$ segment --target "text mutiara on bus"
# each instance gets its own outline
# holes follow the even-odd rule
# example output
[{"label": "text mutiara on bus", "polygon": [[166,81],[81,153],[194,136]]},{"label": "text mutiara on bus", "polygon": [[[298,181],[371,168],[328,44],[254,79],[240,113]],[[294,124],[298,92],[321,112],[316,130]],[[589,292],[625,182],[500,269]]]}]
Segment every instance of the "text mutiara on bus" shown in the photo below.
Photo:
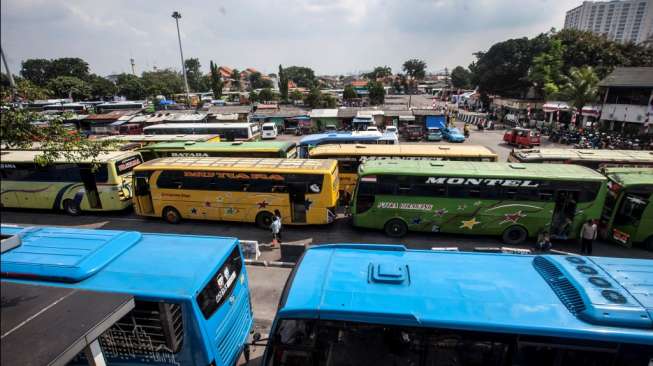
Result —
[{"label": "text mutiara on bus", "polygon": [[486,178],[470,178],[448,177],[427,177],[425,184],[437,184],[460,185],[483,186],[492,186],[515,187],[519,187],[538,188],[540,183],[529,180],[502,179]]}]

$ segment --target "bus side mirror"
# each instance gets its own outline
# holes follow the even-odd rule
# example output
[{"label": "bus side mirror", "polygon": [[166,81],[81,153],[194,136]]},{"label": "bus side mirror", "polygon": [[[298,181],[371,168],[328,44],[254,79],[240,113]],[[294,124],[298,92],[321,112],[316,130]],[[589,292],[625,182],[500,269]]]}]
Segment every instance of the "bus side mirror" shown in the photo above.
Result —
[{"label": "bus side mirror", "polygon": [[253,334],[253,341],[256,342],[260,341],[261,339],[261,334],[257,332]]}]

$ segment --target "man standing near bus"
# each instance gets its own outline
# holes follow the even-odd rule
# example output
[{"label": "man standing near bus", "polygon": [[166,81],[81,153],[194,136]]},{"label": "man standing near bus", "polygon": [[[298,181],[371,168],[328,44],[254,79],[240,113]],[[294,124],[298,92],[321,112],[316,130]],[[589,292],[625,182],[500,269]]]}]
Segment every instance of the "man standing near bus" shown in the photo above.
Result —
[{"label": "man standing near bus", "polygon": [[581,254],[592,255],[592,251],[593,241],[596,239],[598,230],[597,229],[597,225],[596,220],[587,220],[581,229]]}]

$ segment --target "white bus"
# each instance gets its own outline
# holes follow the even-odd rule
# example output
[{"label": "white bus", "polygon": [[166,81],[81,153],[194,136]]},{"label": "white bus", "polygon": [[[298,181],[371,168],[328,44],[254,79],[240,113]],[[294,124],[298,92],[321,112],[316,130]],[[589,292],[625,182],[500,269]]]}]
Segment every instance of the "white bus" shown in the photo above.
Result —
[{"label": "white bus", "polygon": [[144,128],[144,134],[149,135],[158,135],[201,134],[220,135],[221,141],[252,141],[260,139],[260,129],[257,123],[241,122],[239,123],[169,123],[150,126]]}]

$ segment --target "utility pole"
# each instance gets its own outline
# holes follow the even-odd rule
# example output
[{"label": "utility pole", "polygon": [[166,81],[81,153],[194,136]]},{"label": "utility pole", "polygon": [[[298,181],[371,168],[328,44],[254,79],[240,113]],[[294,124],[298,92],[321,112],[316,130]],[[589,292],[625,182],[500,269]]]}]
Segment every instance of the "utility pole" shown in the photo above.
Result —
[{"label": "utility pole", "polygon": [[135,62],[134,58],[130,58],[130,62],[133,76],[134,75],[136,75],[135,70]]},{"label": "utility pole", "polygon": [[6,60],[5,54],[1,47],[0,48],[0,55],[6,71],[6,73],[10,82],[10,84],[12,91],[12,100],[16,101],[17,91],[16,85],[11,72],[8,67],[8,64]]},{"label": "utility pole", "polygon": [[175,10],[172,15],[176,22],[178,37],[180,53],[181,61],[181,65],[183,74],[186,93],[186,98],[187,106],[191,107],[190,106],[190,96],[186,72],[185,68],[184,59],[181,40],[180,36],[179,23],[179,19],[181,18],[181,14]]}]

